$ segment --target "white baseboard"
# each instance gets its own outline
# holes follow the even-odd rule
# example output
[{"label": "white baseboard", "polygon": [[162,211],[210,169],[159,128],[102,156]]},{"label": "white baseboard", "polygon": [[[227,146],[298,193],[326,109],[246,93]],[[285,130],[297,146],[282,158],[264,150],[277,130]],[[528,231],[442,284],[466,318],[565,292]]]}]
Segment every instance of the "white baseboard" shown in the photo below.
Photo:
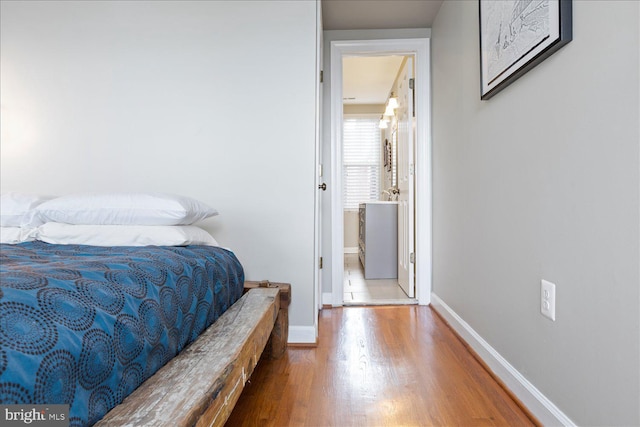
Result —
[{"label": "white baseboard", "polygon": [[293,344],[317,344],[316,336],[316,332],[314,326],[290,326],[289,328],[288,343]]},{"label": "white baseboard", "polygon": [[558,408],[491,346],[468,324],[441,299],[436,294],[431,293],[431,305],[478,355],[494,373],[509,389],[531,412],[544,425],[559,425],[573,427],[577,425]]},{"label": "white baseboard", "polygon": [[347,254],[357,254],[358,252],[358,247],[345,247],[344,249],[344,253]]}]

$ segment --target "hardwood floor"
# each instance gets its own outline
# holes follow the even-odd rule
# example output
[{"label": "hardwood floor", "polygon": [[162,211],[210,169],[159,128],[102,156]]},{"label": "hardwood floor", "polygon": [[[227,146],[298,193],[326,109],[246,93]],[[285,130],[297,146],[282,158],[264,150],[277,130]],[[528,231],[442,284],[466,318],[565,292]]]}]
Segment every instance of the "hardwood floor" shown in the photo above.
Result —
[{"label": "hardwood floor", "polygon": [[535,425],[473,357],[448,327],[428,306],[384,306],[380,307],[348,307],[323,310],[320,315],[319,340],[317,348],[290,348],[281,360],[260,360],[226,425],[231,426],[526,426]]}]

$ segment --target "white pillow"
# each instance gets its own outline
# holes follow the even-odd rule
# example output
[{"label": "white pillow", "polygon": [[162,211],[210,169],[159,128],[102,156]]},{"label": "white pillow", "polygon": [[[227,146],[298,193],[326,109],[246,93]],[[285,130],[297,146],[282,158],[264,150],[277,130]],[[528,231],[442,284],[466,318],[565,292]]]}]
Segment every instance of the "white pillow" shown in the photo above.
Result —
[{"label": "white pillow", "polygon": [[38,227],[37,239],[47,243],[56,244],[72,244],[96,246],[177,246],[196,245],[219,246],[215,239],[206,231],[196,226],[150,226],[128,225],[75,225],[50,222]]},{"label": "white pillow", "polygon": [[0,227],[0,243],[7,244],[14,244],[31,241],[35,240],[35,237],[37,230],[36,228],[7,227]]},{"label": "white pillow", "polygon": [[42,224],[38,219],[33,209],[37,206],[51,198],[52,197],[14,192],[7,192],[0,195],[0,227],[7,227],[36,226]]},{"label": "white pillow", "polygon": [[188,197],[157,193],[85,193],[65,196],[54,199],[39,205],[36,209],[43,223],[48,222],[55,222],[80,225],[189,225],[204,219],[219,214],[216,210],[197,200]]}]

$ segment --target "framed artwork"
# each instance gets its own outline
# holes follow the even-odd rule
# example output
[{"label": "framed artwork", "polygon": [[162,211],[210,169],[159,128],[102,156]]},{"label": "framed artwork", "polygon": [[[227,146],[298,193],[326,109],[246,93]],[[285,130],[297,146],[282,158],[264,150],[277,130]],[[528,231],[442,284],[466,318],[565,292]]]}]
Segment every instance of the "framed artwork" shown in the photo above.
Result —
[{"label": "framed artwork", "polygon": [[385,138],[384,149],[384,166],[387,172],[391,172],[392,168],[391,162],[392,158],[391,149],[391,145],[387,138],[386,140]]},{"label": "framed artwork", "polygon": [[481,67],[481,100],[489,99],[572,40],[572,0],[479,0],[480,55]]}]

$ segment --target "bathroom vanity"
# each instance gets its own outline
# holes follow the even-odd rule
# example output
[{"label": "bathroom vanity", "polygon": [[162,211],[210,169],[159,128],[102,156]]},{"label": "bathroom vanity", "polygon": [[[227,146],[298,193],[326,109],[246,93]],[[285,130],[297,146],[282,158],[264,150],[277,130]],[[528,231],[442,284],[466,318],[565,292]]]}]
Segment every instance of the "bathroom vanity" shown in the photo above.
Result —
[{"label": "bathroom vanity", "polygon": [[358,247],[359,257],[364,269],[365,279],[388,279],[397,278],[398,229],[397,220],[398,202],[384,202],[380,201],[359,204],[359,241]]}]

